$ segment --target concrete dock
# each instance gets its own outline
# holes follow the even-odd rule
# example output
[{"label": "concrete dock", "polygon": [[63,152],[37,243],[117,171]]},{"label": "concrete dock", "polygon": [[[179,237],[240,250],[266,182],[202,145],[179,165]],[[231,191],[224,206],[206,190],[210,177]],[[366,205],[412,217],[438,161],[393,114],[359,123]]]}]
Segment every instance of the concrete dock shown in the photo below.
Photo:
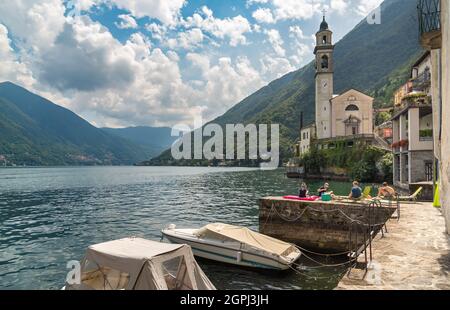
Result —
[{"label": "concrete dock", "polygon": [[392,220],[387,223],[388,231],[384,238],[379,234],[375,239],[373,243],[374,260],[366,276],[363,280],[364,271],[356,269],[352,270],[349,277],[344,276],[336,289],[341,290],[450,290],[450,238],[445,232],[445,222],[440,210],[433,207],[431,203],[419,203],[415,204],[402,204],[402,212],[400,221]]}]

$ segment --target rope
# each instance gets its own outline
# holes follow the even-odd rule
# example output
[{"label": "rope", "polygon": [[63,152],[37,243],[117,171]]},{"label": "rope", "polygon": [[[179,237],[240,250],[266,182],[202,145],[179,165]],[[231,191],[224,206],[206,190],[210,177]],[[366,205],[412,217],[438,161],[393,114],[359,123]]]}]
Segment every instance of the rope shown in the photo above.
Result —
[{"label": "rope", "polygon": [[[301,214],[294,219],[291,219],[287,218],[278,211],[277,207],[273,204],[272,205],[271,212],[269,216],[272,214],[272,211],[276,211],[275,212],[279,217],[285,221],[290,222],[295,222],[302,218],[306,211],[311,211],[319,213],[339,213],[343,216],[351,223],[356,223],[362,226],[369,227],[380,226],[384,226],[385,224],[386,223],[367,224],[362,222],[362,221],[354,219],[347,215],[346,213],[339,209],[325,210],[319,210],[314,208],[310,206],[306,206],[306,207]],[[269,218],[270,217],[268,217],[264,226],[264,228],[267,223]]]},{"label": "rope", "polygon": [[[323,276],[325,277],[317,276],[312,276],[305,273],[303,273],[299,270],[291,266],[290,265],[290,269],[291,269],[296,273],[302,276],[304,276],[308,278],[316,280],[323,279],[329,279],[332,277],[330,276]],[[348,272],[348,269],[343,272],[335,276],[338,277],[340,278]]]},{"label": "rope", "polygon": [[[317,209],[307,205],[301,214],[291,219],[286,217],[280,213],[274,203],[273,203],[269,214],[263,227],[267,226],[269,219],[272,218],[273,213],[275,213],[283,220],[289,222],[295,222],[302,218],[304,214],[308,211],[319,213],[331,214],[332,213],[338,213],[346,219],[350,224],[350,232],[356,223],[357,224],[363,227],[371,228],[382,227],[387,223],[378,223],[372,224],[369,222],[368,224],[356,219],[353,219],[340,209],[325,210],[323,209]],[[358,257],[351,258],[346,262],[335,264],[327,264],[320,262],[306,254],[304,252],[311,254],[324,257],[331,257],[340,256],[358,251],[358,249],[355,251],[348,251],[339,253],[327,254],[318,253],[296,246],[302,253],[302,255],[312,262],[319,266],[311,267],[308,269],[314,269],[336,267],[340,267],[349,265],[349,267],[343,274],[355,266],[358,259]],[[372,210],[376,207],[381,207],[382,203],[378,201],[373,201],[369,206],[369,217],[373,215]],[[295,272],[310,278],[318,279],[321,277],[310,276],[302,273],[290,266]],[[292,264],[293,266],[305,268],[304,266],[297,264]],[[356,231],[356,236],[358,235],[358,231]],[[348,248],[352,248],[350,244]],[[330,277],[324,277],[325,279]]]},{"label": "rope", "polygon": [[310,250],[308,250],[299,246],[296,246],[297,248],[303,252],[306,252],[314,255],[328,257],[333,257],[346,255],[351,253],[353,251],[349,251],[338,253],[327,254],[314,252]]},{"label": "rope", "polygon": [[305,213],[307,210],[307,208],[305,208],[301,214],[294,219],[290,219],[283,216],[285,215],[280,214],[275,206],[274,205],[274,209],[278,216],[282,219],[288,222],[295,222],[302,218]]},{"label": "rope", "polygon": [[[323,267],[337,267],[344,266],[351,263],[356,260],[356,258],[352,259],[349,260],[343,263],[333,264],[325,264],[316,260],[313,258],[303,253],[302,252],[302,256],[306,257],[306,258],[315,263]],[[295,265],[299,265],[297,264],[292,264]]]}]

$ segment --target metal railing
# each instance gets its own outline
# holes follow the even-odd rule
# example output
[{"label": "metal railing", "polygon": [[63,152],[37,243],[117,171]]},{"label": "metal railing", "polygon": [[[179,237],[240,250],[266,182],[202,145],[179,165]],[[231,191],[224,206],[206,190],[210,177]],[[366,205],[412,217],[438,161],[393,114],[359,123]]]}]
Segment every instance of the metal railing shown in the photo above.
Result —
[{"label": "metal railing", "polygon": [[417,91],[423,91],[431,85],[431,72],[428,70],[421,73],[421,74],[414,79],[412,81],[413,89]]},{"label": "metal railing", "polygon": [[419,0],[417,6],[419,18],[419,26],[420,36],[430,32],[436,31],[440,31],[441,27],[441,23],[440,18],[441,7],[440,0]]}]

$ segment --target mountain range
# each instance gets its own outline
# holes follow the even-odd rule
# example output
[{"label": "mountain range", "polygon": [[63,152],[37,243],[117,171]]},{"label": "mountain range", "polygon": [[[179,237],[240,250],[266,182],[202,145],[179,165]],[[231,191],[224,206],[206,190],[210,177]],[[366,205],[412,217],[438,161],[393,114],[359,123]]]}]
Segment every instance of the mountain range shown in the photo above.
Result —
[{"label": "mountain range", "polygon": [[170,147],[173,143],[178,137],[171,137],[172,129],[168,127],[155,127],[137,126],[139,127],[117,128],[103,128],[101,129],[113,135],[121,137],[130,141],[140,146],[144,150],[147,155],[146,159],[159,155],[163,151]]},{"label": "mountain range", "polygon": [[[411,0],[385,0],[381,5],[381,24],[369,24],[365,18],[335,45],[334,60],[334,92],[338,94],[353,87],[374,97],[376,107],[392,106],[392,98],[394,91],[409,79],[410,67],[424,51],[419,44],[418,24],[416,2]],[[302,111],[304,116],[304,125],[315,120],[315,69],[314,61],[297,71],[288,74],[276,80],[249,96],[212,122],[222,125],[229,124],[267,124],[276,123],[280,124],[281,135],[280,139],[281,157],[285,161],[293,154],[292,147],[299,136],[300,116]],[[164,164],[172,161],[170,151],[166,151],[160,156],[152,160],[149,164]],[[327,20],[331,30],[333,30],[333,20]],[[319,22],[316,29],[319,30]],[[185,161],[181,164],[189,164]]]},{"label": "mountain range", "polygon": [[158,154],[171,144],[170,129],[146,127],[118,129],[101,129],[97,128],[69,110],[53,103],[21,87],[9,82],[0,83],[0,164],[11,165],[43,166],[56,165],[129,165],[148,159]]},{"label": "mountain range", "polygon": [[[168,164],[191,164],[187,161],[173,162],[169,149],[156,158],[155,156],[170,146],[173,141],[169,128],[138,127],[121,129],[97,128],[69,110],[57,105],[14,84],[8,82],[0,84],[0,164],[31,165],[112,165],[133,164],[155,158],[145,164],[161,165]],[[334,56],[335,67],[334,82],[336,95],[350,88],[355,88],[375,97],[375,107],[391,107],[393,92],[409,78],[410,67],[423,52],[419,44],[416,2],[411,0],[385,0],[381,6],[381,24],[370,24],[364,19],[336,44]],[[264,124],[279,123],[281,130],[281,158],[285,160],[292,156],[292,146],[299,136],[300,116],[303,111],[305,124],[313,121],[315,113],[315,76],[314,61],[297,71],[288,74],[274,81],[246,98],[211,123],[224,124]],[[331,30],[333,30],[333,20],[328,20]]]}]

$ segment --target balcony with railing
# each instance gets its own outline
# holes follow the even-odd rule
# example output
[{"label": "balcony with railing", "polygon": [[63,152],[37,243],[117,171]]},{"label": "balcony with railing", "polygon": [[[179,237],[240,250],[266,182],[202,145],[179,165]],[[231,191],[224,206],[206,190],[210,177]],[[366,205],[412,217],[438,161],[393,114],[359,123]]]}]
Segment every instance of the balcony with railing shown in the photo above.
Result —
[{"label": "balcony with railing", "polygon": [[411,80],[413,90],[417,92],[425,92],[430,89],[431,83],[431,74],[430,70],[425,70],[415,78]]},{"label": "balcony with railing", "polygon": [[410,108],[419,108],[424,111],[431,110],[432,106],[432,100],[431,96],[427,95],[426,93],[420,92],[416,92],[405,95],[401,100],[401,104],[394,106],[394,114],[392,119],[396,119],[407,112]]},{"label": "balcony with railing", "polygon": [[418,6],[419,28],[421,43],[424,48],[431,49],[436,49],[441,48],[442,37],[441,32],[441,22],[440,18],[441,8],[441,0],[418,0]]},{"label": "balcony with railing", "polygon": [[425,130],[420,130],[419,135],[419,139],[422,143],[423,142],[433,141],[433,130],[431,129],[423,129]]}]

